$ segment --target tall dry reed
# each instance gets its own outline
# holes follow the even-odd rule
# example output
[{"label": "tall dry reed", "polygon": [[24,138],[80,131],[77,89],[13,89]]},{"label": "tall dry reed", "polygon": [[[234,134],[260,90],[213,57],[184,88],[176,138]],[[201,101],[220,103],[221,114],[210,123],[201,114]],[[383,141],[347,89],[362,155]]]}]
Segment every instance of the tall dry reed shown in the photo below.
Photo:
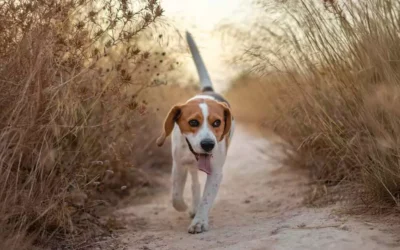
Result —
[{"label": "tall dry reed", "polygon": [[137,43],[145,33],[149,43],[159,38],[154,28],[161,24],[162,9],[157,0],[136,1],[56,0],[19,1],[7,0],[0,2],[0,132],[0,249],[32,249],[31,244],[48,244],[55,239],[71,246],[84,242],[92,236],[108,232],[106,225],[99,223],[94,210],[104,203],[99,200],[106,189],[119,193],[127,192],[131,187],[143,184],[140,173],[132,164],[134,147],[132,142],[139,128],[136,121],[146,114],[147,103],[138,99],[139,94],[147,88],[163,84],[157,73],[168,69],[173,60],[163,53],[153,53],[141,50]]},{"label": "tall dry reed", "polygon": [[[356,184],[348,192],[359,195],[369,208],[385,208],[390,203],[398,206],[400,199],[400,115],[399,111],[400,95],[400,27],[399,2],[392,0],[350,2],[326,1],[319,2],[297,1],[294,12],[292,6],[279,6],[281,12],[288,14],[286,25],[273,28],[267,24],[259,23],[260,31],[239,61],[251,62],[250,67],[262,79],[264,91],[271,93],[261,107],[264,111],[268,124],[288,140],[297,149],[299,156],[290,163],[295,166],[305,166],[309,168],[314,179],[323,186],[334,186],[345,183]],[[378,201],[377,205],[370,201]]]}]

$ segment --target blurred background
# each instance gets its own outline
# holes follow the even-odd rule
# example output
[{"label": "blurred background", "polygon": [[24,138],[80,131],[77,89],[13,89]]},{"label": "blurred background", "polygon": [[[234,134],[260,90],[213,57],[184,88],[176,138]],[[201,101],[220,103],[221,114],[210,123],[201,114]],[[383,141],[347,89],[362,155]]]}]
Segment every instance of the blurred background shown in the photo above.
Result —
[{"label": "blurred background", "polygon": [[[194,1],[168,0],[163,2],[166,11],[165,16],[182,35],[187,29],[194,35],[203,56],[212,75],[217,91],[221,91],[226,90],[229,85],[231,80],[237,75],[237,71],[241,68],[228,63],[234,53],[238,52],[234,51],[236,43],[242,42],[230,38],[223,35],[219,30],[223,25],[232,25],[249,24],[249,16],[257,10],[244,1],[237,0],[231,1],[224,0],[216,2],[214,1]],[[197,79],[197,73],[189,55],[185,61],[185,71],[193,77]],[[185,40],[182,45],[185,46]]]}]

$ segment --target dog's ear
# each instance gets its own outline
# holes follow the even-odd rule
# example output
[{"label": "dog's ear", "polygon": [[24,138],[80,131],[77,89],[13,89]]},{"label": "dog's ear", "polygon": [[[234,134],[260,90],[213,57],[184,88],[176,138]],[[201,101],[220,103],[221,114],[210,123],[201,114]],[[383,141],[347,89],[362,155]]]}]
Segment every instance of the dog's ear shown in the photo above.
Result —
[{"label": "dog's ear", "polygon": [[163,130],[156,142],[159,147],[160,147],[164,144],[165,140],[171,133],[174,127],[175,122],[178,120],[181,114],[181,109],[182,105],[176,105],[172,107],[165,119],[163,127]]},{"label": "dog's ear", "polygon": [[219,104],[223,107],[224,111],[224,124],[225,124],[223,133],[221,137],[221,140],[228,134],[231,128],[232,122],[232,117],[231,110],[227,104],[223,102],[219,102]]}]

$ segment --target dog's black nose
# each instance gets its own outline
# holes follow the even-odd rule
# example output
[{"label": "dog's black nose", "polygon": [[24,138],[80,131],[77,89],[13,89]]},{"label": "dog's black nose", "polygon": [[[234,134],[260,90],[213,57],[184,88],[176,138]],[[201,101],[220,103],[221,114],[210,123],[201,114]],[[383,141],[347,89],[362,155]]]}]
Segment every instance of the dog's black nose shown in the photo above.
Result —
[{"label": "dog's black nose", "polygon": [[201,146],[204,151],[209,152],[214,148],[215,144],[216,143],[212,140],[210,139],[205,139],[200,142],[200,144]]}]

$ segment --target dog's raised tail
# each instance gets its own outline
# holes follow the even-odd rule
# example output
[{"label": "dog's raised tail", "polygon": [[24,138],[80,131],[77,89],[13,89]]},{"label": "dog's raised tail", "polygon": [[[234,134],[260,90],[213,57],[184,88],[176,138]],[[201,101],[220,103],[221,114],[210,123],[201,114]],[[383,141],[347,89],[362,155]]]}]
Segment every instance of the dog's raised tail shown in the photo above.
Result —
[{"label": "dog's raised tail", "polygon": [[202,58],[196,44],[191,34],[187,31],[186,32],[186,36],[187,42],[193,58],[199,77],[202,90],[202,92],[210,91],[214,91],[213,87],[212,82]]}]

